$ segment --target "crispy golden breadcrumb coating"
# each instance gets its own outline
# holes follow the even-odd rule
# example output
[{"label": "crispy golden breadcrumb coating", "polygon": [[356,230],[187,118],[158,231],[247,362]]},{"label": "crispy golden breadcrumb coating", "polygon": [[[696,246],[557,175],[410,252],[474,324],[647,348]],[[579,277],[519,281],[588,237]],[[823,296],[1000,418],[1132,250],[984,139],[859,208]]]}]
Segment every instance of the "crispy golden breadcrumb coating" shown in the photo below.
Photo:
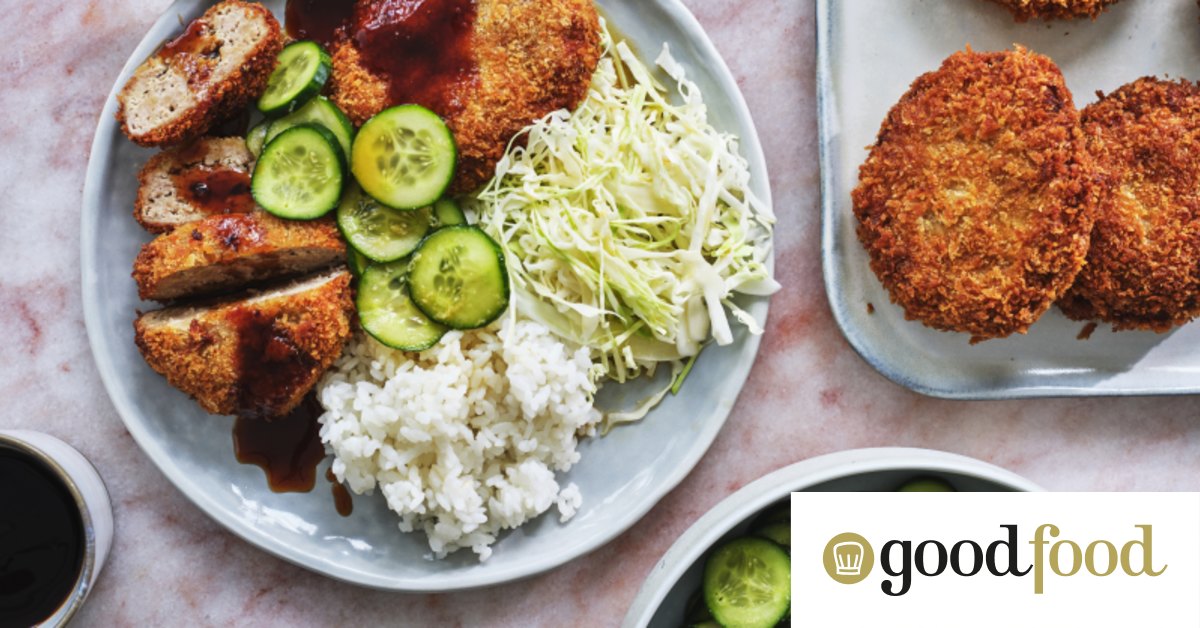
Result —
[{"label": "crispy golden breadcrumb coating", "polygon": [[1095,18],[1118,0],[992,0],[1008,9],[1020,23],[1033,19],[1068,19],[1084,17]]},{"label": "crispy golden breadcrumb coating", "polygon": [[1101,199],[1086,265],[1060,306],[1067,315],[1079,320],[1098,319],[1113,324],[1114,329],[1149,329],[1164,332],[1200,315],[1200,87],[1188,81],[1164,81],[1149,76],[1128,84],[1084,109],[1082,117],[1089,148],[1102,172],[1111,183],[1111,191]]},{"label": "crispy golden breadcrumb coating", "polygon": [[[458,147],[458,170],[451,192],[468,193],[490,179],[511,138],[530,123],[558,109],[574,109],[584,99],[600,55],[598,14],[591,0],[477,0],[472,44],[479,75],[462,96],[463,108],[455,113],[436,112],[446,117]],[[404,104],[388,102],[388,84],[362,64],[359,51],[348,42],[334,47],[330,97],[357,125],[391,105]]]},{"label": "crispy golden breadcrumb coating", "polygon": [[135,321],[135,341],[147,363],[175,387],[195,398],[206,411],[215,414],[235,414],[251,418],[281,417],[294,409],[341,353],[352,332],[353,301],[349,273],[342,271],[253,297],[145,313]]},{"label": "crispy golden breadcrumb coating", "polygon": [[858,235],[870,257],[871,268],[907,316],[936,329],[969,333],[973,342],[1024,332],[1068,289],[1084,262],[1098,194],[1095,171],[1084,148],[1078,113],[1059,70],[1050,59],[1019,48],[1011,52],[977,53],[969,50],[951,55],[938,70],[921,76],[888,114],[860,174],[860,183],[852,195]]},{"label": "crispy golden breadcrumb coating", "polygon": [[345,259],[345,246],[336,227],[330,219],[307,222],[279,219],[262,211],[249,214],[215,215],[177,228],[172,232],[160,236],[143,246],[134,262],[133,274],[141,299],[162,301],[205,295],[241,288],[250,283],[296,275],[332,265]]}]

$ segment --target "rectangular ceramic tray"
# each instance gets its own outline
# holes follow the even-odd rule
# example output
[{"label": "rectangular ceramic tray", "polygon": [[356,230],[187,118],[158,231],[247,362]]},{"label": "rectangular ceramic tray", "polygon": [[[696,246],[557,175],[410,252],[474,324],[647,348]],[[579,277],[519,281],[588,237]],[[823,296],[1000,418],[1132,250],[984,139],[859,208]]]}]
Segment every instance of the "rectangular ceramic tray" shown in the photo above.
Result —
[{"label": "rectangular ceramic tray", "polygon": [[893,381],[923,394],[947,398],[986,399],[1058,396],[1184,394],[1200,392],[1200,321],[1166,334],[1143,332],[1113,333],[1103,324],[1086,340],[1076,339],[1085,324],[1068,320],[1053,308],[1024,335],[970,346],[968,335],[934,331],[904,319],[868,266],[868,257],[856,237],[849,193],[857,183],[857,170],[888,111],[918,75],[938,68],[945,57],[969,45],[977,51],[1004,50],[1017,43],[1057,61],[1079,108],[1096,100],[1096,90],[1107,92],[1145,75],[1175,78],[1200,78],[1200,8],[1194,0],[1122,1],[1095,20],[1016,23],[1005,9],[987,0],[818,0],[818,88],[822,190],[824,278],[833,313],[847,339],[866,361]]}]

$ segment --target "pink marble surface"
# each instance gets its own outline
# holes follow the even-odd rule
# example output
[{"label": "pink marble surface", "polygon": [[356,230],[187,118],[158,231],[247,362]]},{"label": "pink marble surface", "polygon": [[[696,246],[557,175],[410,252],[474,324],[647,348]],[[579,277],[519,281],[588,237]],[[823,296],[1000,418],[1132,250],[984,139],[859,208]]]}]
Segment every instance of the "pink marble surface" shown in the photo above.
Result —
[{"label": "pink marble surface", "polygon": [[1010,468],[1053,490],[1200,490],[1200,401],[1196,397],[963,403],[925,399],[889,383],[864,364],[843,340],[828,311],[820,272],[817,145],[814,93],[814,9],[811,0],[687,0],[728,61],[750,104],[766,150],[779,219],[778,277],[787,288],[775,299],[762,351],[745,391],[717,442],[688,479],[632,529],[603,550],[541,577],[506,587],[454,595],[410,596],[369,591],[332,581],[280,561],[242,542],[200,512],[168,483],[131,440],[105,394],[88,348],[82,316],[78,270],[80,198],[90,142],[102,102],[127,55],[170,0],[50,2],[7,0],[0,28],[4,85],[0,92],[0,233],[0,397],[5,400],[0,426],[41,429],[70,441],[96,463],[112,494],[118,524],[113,554],[79,621],[80,625],[306,625],[393,623],[417,625],[617,625],[649,569],[680,533],[719,500],[764,473],[815,455],[849,448],[886,445],[931,447],[973,456]]}]

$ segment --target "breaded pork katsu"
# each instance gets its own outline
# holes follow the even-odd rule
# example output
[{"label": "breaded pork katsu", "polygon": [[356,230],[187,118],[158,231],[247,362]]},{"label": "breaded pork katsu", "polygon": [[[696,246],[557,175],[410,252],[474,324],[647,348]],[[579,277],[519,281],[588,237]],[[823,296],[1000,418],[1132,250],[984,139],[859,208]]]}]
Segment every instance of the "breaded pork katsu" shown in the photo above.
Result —
[{"label": "breaded pork katsu", "polygon": [[852,195],[858,235],[869,255],[871,268],[907,317],[937,329],[970,333],[973,342],[1025,332],[1069,287],[1085,261],[1097,198],[1096,174],[1084,146],[1078,115],[1059,69],[1049,58],[1018,48],[1010,52],[959,52],[947,58],[939,70],[920,76],[888,114],[860,174],[860,182]]},{"label": "breaded pork katsu", "polygon": [[337,360],[351,335],[353,310],[349,273],[343,270],[319,275],[306,280],[250,296],[197,305],[155,311],[140,316],[135,323],[135,342],[148,364],[178,389],[192,396],[207,412],[267,419],[282,416],[294,409],[326,370]]},{"label": "breaded pork katsu", "polygon": [[1112,324],[1115,330],[1140,329],[1166,331],[1200,315],[1200,160],[1200,87],[1190,82],[1143,78],[1122,87],[1084,109],[1082,116],[1089,147],[1099,168],[1113,186],[1100,203],[1086,266],[1060,306],[1069,317],[1082,320],[1098,319]]},{"label": "breaded pork katsu", "polygon": [[1033,19],[1068,19],[1084,17],[1094,18],[1119,0],[992,0],[1008,9],[1020,23]]},{"label": "breaded pork katsu", "polygon": [[143,247],[135,260],[133,274],[143,300],[167,301],[188,297],[206,296],[229,291],[267,280],[295,276],[331,266],[345,259],[345,245],[332,221],[303,222],[280,219],[263,212],[210,216],[158,237]]},{"label": "breaded pork katsu", "polygon": [[263,91],[283,44],[283,38],[279,23],[270,12],[260,4],[235,0],[225,0],[216,4],[189,25],[182,35],[166,43],[137,68],[118,96],[117,118],[129,139],[142,146],[161,146],[175,144],[203,135],[215,124],[245,107]]},{"label": "breaded pork katsu", "polygon": [[143,167],[138,175],[139,185],[134,212],[135,219],[146,229],[154,233],[164,233],[178,226],[215,214],[242,213],[254,211],[256,207],[250,191],[251,174],[255,159],[247,148],[243,137],[211,138],[206,137],[156,154]]},{"label": "breaded pork katsu", "polygon": [[[331,43],[334,70],[331,85],[331,98],[353,121],[360,124],[386,107],[414,102],[426,106],[446,119],[458,146],[458,171],[451,190],[456,193],[469,192],[488,180],[512,137],[532,122],[558,109],[574,109],[585,97],[600,56],[598,15],[591,0],[424,0],[420,2],[388,0],[360,0],[355,4],[354,23],[342,29],[340,39]],[[362,43],[377,52],[364,55]]]}]

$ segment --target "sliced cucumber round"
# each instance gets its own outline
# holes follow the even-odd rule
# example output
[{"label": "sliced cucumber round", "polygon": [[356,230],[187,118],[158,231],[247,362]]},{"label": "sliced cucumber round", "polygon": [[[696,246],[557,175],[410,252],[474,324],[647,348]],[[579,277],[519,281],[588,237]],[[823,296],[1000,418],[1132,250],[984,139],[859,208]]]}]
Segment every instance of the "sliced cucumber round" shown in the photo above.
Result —
[{"label": "sliced cucumber round", "polygon": [[288,45],[279,53],[277,65],[269,77],[267,87],[257,102],[257,107],[266,117],[277,117],[290,113],[298,109],[320,93],[331,74],[332,62],[330,55],[317,43],[310,41],[299,41]]},{"label": "sliced cucumber round", "polygon": [[431,111],[418,105],[404,105],[385,110],[366,122],[355,137],[351,160],[351,169],[358,182],[368,194],[387,206],[399,209],[413,209],[431,205],[442,197],[453,179],[457,162],[457,150],[452,133],[441,118]]},{"label": "sliced cucumber round", "polygon": [[359,282],[356,303],[360,322],[364,330],[381,343],[392,348],[408,351],[422,351],[435,345],[447,331],[445,327],[428,319],[410,300],[406,276],[408,268],[408,260],[404,259],[388,264],[377,264],[367,267]]},{"label": "sliced cucumber round", "polygon": [[433,207],[433,213],[439,228],[443,227],[463,225],[467,225],[468,223],[464,213],[456,202],[449,198],[444,198],[437,201]]},{"label": "sliced cucumber round", "polygon": [[773,627],[789,612],[791,589],[790,574],[790,559],[783,549],[771,541],[745,536],[721,546],[706,560],[703,583],[705,601],[717,622],[724,626],[755,627]]},{"label": "sliced cucumber round", "polygon": [[353,125],[343,112],[327,98],[323,96],[318,96],[296,111],[272,122],[267,132],[266,141],[269,142],[280,134],[288,129],[301,124],[310,123],[320,124],[333,133],[347,158],[350,159],[353,142],[354,132]]},{"label": "sliced cucumber round", "polygon": [[384,206],[366,194],[356,185],[351,185],[338,205],[337,221],[342,234],[353,248],[372,261],[382,263],[391,262],[407,256],[415,250],[431,228],[432,213],[429,208],[414,210],[397,210]]},{"label": "sliced cucumber round", "polygon": [[248,132],[246,138],[246,148],[257,158],[261,153],[266,140],[266,136],[271,123],[268,119],[263,121],[251,128]]},{"label": "sliced cucumber round", "polygon": [[344,178],[344,158],[336,137],[321,125],[305,124],[291,128],[266,144],[254,170],[251,183],[251,193],[256,203],[272,214],[287,219],[307,220],[321,217],[337,206],[342,193]]},{"label": "sliced cucumber round", "polygon": [[499,246],[479,228],[467,226],[454,226],[435,231],[422,242],[413,255],[409,267],[409,282],[413,301],[430,319],[454,329],[473,329],[483,327],[495,320],[507,309],[510,294],[508,276],[502,252]]}]

